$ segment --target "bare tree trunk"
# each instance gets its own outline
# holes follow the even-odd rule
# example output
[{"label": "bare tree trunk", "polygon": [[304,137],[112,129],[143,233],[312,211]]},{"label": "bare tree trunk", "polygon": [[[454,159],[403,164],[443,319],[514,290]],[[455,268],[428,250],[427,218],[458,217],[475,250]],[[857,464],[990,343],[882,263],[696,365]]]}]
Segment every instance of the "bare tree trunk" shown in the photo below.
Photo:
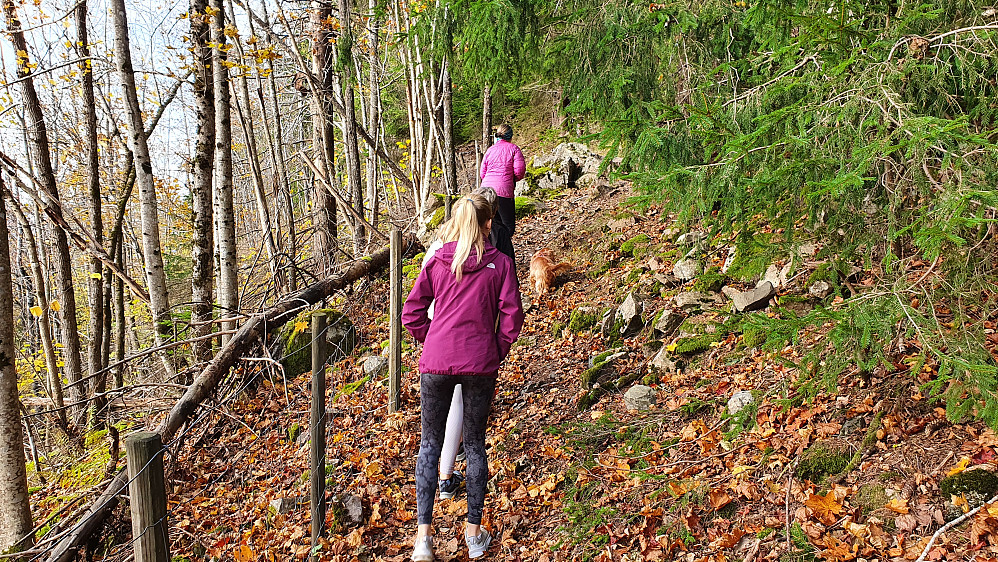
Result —
[{"label": "bare tree trunk", "polygon": [[[367,129],[373,136],[376,142],[379,140],[380,116],[380,88],[381,66],[378,52],[379,46],[380,18],[377,12],[377,0],[369,0],[368,7],[370,12],[368,41],[370,46],[369,79],[369,103]],[[376,146],[368,150],[367,167],[367,181],[368,199],[371,209],[371,224],[377,229],[379,220],[379,193],[378,160],[375,154]]]},{"label": "bare tree trunk", "polygon": [[[340,36],[337,41],[340,90],[344,108],[343,120],[348,189],[354,208],[360,216],[364,217],[364,192],[362,187],[358,141],[353,78],[353,63],[352,0],[339,0]],[[354,220],[353,225],[354,255],[362,255],[366,248],[366,235],[364,225],[359,221]]]},{"label": "bare tree trunk", "polygon": [[[99,164],[96,105],[87,26],[87,2],[83,0],[76,6],[77,50],[81,59],[85,59],[81,64],[83,102],[85,117],[85,132],[87,171],[87,184],[90,197],[91,213],[91,226],[97,246],[103,246],[103,227],[101,197],[99,177]],[[89,375],[93,377],[95,401],[93,410],[100,413],[106,400],[101,395],[106,389],[107,374],[102,371],[102,360],[104,328],[104,283],[102,278],[103,266],[98,258],[90,257],[90,275],[88,281],[88,303],[91,310],[88,329],[91,339],[88,355]]]},{"label": "bare tree trunk", "polygon": [[[138,98],[132,65],[129,42],[127,16],[123,0],[112,0],[111,5],[114,17],[115,39],[115,57],[122,84],[129,124],[128,138],[133,155],[139,193],[144,263],[154,325],[155,342],[158,347],[164,345],[172,333],[169,298],[161,249],[158,204],[150,156]],[[173,379],[175,373],[169,355],[164,353],[162,361],[168,379]]]},{"label": "bare tree trunk", "polygon": [[[24,104],[28,120],[26,129],[30,140],[30,149],[37,173],[48,198],[59,204],[59,191],[49,155],[50,146],[41,106],[30,74],[27,43],[16,13],[16,7],[13,1],[3,0],[7,26],[15,52],[23,52],[25,56],[17,58],[17,76],[21,79],[24,95]],[[86,411],[82,406],[86,394],[82,382],[82,366],[81,347],[76,319],[77,313],[71,258],[67,233],[57,226],[54,230],[56,251],[54,256],[60,304],[60,317],[63,337],[65,374],[71,386],[70,399],[80,405],[73,409],[77,416]]]},{"label": "bare tree trunk", "polygon": [[[313,135],[313,147],[318,168],[326,174],[322,180],[335,188],[334,145],[335,133],[332,121],[332,113],[326,100],[332,93],[332,81],[333,77],[329,22],[331,12],[328,3],[323,0],[313,0],[311,14],[313,71],[319,82],[311,100]],[[337,211],[335,198],[316,182],[314,186],[313,219],[314,226],[313,241],[313,251],[315,274],[322,278],[333,269],[338,248],[336,215]]]},{"label": "bare tree trunk", "polygon": [[[238,256],[235,235],[235,219],[233,201],[233,179],[229,74],[227,64],[224,5],[222,0],[211,0],[212,9],[217,10],[212,28],[213,59],[216,129],[215,164],[215,184],[213,205],[217,259],[219,268],[217,294],[217,301],[223,317],[232,317],[238,310]],[[235,330],[236,320],[226,320],[221,324],[222,330]],[[226,342],[229,336],[222,336],[222,345]]]},{"label": "bare tree trunk", "polygon": [[[47,377],[49,390],[54,406],[59,409],[57,413],[61,423],[68,427],[68,420],[64,406],[63,388],[54,345],[46,295],[46,279],[39,257],[37,242],[34,236],[32,227],[15,200],[11,208],[18,222],[22,225],[28,253],[29,265],[33,283],[35,297],[40,309],[38,316],[40,338],[47,371]],[[15,199],[11,193],[11,200]],[[8,196],[5,191],[4,197]]]},{"label": "bare tree trunk", "polygon": [[[237,37],[233,42],[235,52],[239,61],[239,72],[235,79],[234,91],[235,89],[234,103],[246,146],[247,159],[250,167],[256,201],[259,222],[265,248],[267,252],[270,269],[279,291],[284,291],[286,284],[283,270],[278,262],[279,252],[273,236],[273,229],[256,140],[252,110],[252,101],[250,97],[246,74],[248,70],[241,42]],[[228,0],[227,5],[230,20],[235,24],[235,14],[232,0]]]},{"label": "bare tree trunk", "polygon": [[[193,222],[194,227],[192,245],[192,298],[191,321],[193,326],[192,335],[196,337],[208,334],[212,331],[211,321],[213,316],[214,248],[212,203],[212,176],[215,154],[215,118],[213,65],[210,32],[210,16],[206,14],[209,0],[190,0],[190,30],[193,54],[196,64],[194,87],[197,134],[193,163],[192,200]],[[195,340],[193,347],[194,361],[206,362],[211,358],[212,339]],[[183,380],[180,384],[189,384],[190,380]]]},{"label": "bare tree trunk", "polygon": [[[446,207],[445,214],[449,220],[452,202],[451,196],[458,194],[457,177],[457,169],[453,133],[453,94],[450,71],[450,58],[448,53],[445,57],[443,64],[442,107],[443,111],[443,153],[445,182],[448,196],[445,203]],[[449,34],[446,48],[450,51]]]},{"label": "bare tree trunk", "polygon": [[[289,178],[283,152],[284,136],[282,120],[272,59],[267,57],[266,62],[268,73],[267,79],[268,91],[273,107],[273,130],[271,130],[271,122],[268,116],[267,105],[264,97],[262,79],[258,70],[257,77],[258,93],[267,134],[269,152],[276,175],[274,189],[277,213],[278,244],[285,256],[289,290],[293,292],[298,290],[296,262],[297,252],[297,238]],[[282,212],[288,231],[286,239],[281,241],[281,220]],[[265,25],[270,25],[265,1],[262,5]],[[251,31],[255,33],[253,26],[253,18],[249,18]]]},{"label": "bare tree trunk", "polygon": [[[18,398],[17,375],[15,364],[13,302],[8,229],[4,198],[0,196],[0,552],[25,550],[33,544],[32,524],[27,483],[24,449],[24,440]],[[5,0],[6,9],[11,0]],[[14,12],[11,5],[8,14]],[[0,182],[0,190],[4,189]]]},{"label": "bare tree trunk", "polygon": [[[483,89],[483,100],[482,143],[482,152],[484,153],[492,144],[492,97],[490,85],[486,84]],[[475,173],[481,173],[477,171]]]}]

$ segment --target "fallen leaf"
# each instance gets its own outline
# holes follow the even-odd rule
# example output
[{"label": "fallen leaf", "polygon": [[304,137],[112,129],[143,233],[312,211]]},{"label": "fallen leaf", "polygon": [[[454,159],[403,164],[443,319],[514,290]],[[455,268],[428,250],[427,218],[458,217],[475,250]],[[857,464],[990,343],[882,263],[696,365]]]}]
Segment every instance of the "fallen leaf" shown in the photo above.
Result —
[{"label": "fallen leaf", "polygon": [[962,472],[970,465],[971,459],[965,456],[958,463],[955,467],[951,469],[947,472],[947,476],[953,476]]},{"label": "fallen leaf", "polygon": [[906,514],[909,512],[908,501],[900,498],[892,498],[886,505],[885,507],[890,510],[896,513],[901,514]]},{"label": "fallen leaf", "polygon": [[837,515],[842,512],[842,505],[837,502],[835,496],[834,492],[830,491],[823,496],[818,494],[811,494],[805,504],[819,520],[826,524],[834,523]]},{"label": "fallen leaf", "polygon": [[234,550],[233,555],[234,559],[238,562],[253,562],[256,560],[256,556],[253,550],[249,546],[245,545],[240,545]]},{"label": "fallen leaf", "polygon": [[732,499],[724,489],[713,489],[708,495],[708,499],[712,507],[717,510],[731,503]]}]

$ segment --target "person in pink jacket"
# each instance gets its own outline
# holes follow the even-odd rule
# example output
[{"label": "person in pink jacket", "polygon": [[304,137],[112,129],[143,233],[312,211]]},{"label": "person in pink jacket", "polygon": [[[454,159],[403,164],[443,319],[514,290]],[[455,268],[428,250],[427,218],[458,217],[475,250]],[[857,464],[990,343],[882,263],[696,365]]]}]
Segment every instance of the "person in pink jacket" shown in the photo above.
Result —
[{"label": "person in pink jacket", "polygon": [[501,124],[496,131],[496,142],[486,152],[482,160],[480,174],[482,186],[494,189],[497,195],[498,210],[493,222],[490,240],[495,247],[513,259],[515,268],[515,258],[512,237],[515,231],[515,196],[514,191],[516,182],[524,178],[526,169],[525,159],[519,147],[511,141],[513,130],[509,124]]},{"label": "person in pink jacket", "polygon": [[[411,560],[419,562],[433,561],[431,528],[434,498],[437,487],[437,471],[449,408],[456,385],[461,384],[464,410],[464,441],[467,458],[467,486],[468,512],[465,536],[470,558],[483,557],[491,541],[490,533],[481,527],[488,471],[485,447],[485,432],[500,366],[520,333],[524,317],[517,279],[512,260],[487,241],[493,222],[493,208],[483,196],[471,194],[463,197],[455,204],[453,218],[444,226],[443,246],[427,261],[403,307],[402,322],[413,337],[424,345],[420,359],[421,443],[416,467],[417,533]],[[432,302],[434,306],[432,322],[428,311]]]}]

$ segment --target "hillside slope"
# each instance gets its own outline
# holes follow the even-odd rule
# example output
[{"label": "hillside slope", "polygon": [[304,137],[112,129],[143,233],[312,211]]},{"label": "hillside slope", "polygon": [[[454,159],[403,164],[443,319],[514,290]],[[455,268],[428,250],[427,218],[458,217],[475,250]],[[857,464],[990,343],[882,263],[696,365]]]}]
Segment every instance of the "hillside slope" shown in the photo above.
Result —
[{"label": "hillside slope", "polygon": [[[484,524],[498,537],[491,560],[683,560],[916,559],[940,524],[998,492],[987,477],[980,492],[939,486],[947,472],[983,476],[971,467],[992,461],[998,435],[978,425],[947,423],[943,410],[920,394],[919,385],[932,376],[931,364],[891,373],[855,374],[830,385],[820,369],[800,369],[800,350],[829,345],[820,329],[798,334],[798,345],[768,350],[750,324],[732,324],[730,306],[719,297],[684,316],[703,327],[709,341],[680,357],[678,370],[649,371],[647,364],[656,351],[650,324],[657,312],[674,305],[674,294],[704,283],[704,277],[681,286],[664,286],[660,272],[678,259],[671,222],[653,208],[637,216],[621,209],[630,187],[623,185],[603,197],[572,189],[544,203],[547,210],[519,221],[516,242],[527,317],[524,331],[503,369],[489,433],[491,474]],[[287,381],[262,375],[254,392],[217,408],[200,437],[185,444],[172,466],[171,533],[174,554],[192,559],[285,560],[308,553],[308,375]],[[419,351],[407,346],[403,413],[388,415],[385,379],[361,385],[363,351],[334,365],[330,379],[327,480],[334,507],[327,518],[332,530],[320,553],[321,560],[408,560],[415,527],[414,463],[419,441],[418,387],[414,371]],[[631,289],[643,296],[645,329],[611,345],[624,353],[601,366],[610,346],[598,327],[572,331],[572,311],[589,306],[593,315],[618,306]],[[936,540],[928,558],[992,556],[998,510],[992,507]],[[387,336],[384,280],[372,280],[339,305],[358,322],[361,349],[376,349]],[[605,383],[630,374],[652,387],[657,402],[649,411],[629,413],[616,390],[579,409],[583,375]],[[461,534],[466,503],[460,498],[436,503],[437,559],[466,560]],[[526,293],[526,266],[532,253],[545,246],[575,267],[541,298]],[[753,403],[732,416],[725,405],[738,390],[751,391]],[[780,295],[761,316],[787,314],[795,299]],[[661,343],[679,346],[681,337]]]}]

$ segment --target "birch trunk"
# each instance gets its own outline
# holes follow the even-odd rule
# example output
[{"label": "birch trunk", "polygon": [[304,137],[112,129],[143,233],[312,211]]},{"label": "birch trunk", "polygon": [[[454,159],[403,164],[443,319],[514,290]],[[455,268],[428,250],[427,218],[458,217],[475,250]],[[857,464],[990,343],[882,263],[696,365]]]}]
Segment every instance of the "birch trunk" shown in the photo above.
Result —
[{"label": "birch trunk", "polygon": [[[273,167],[276,174],[274,190],[276,204],[278,243],[285,258],[289,290],[293,292],[298,290],[296,262],[297,250],[297,238],[289,178],[284,155],[283,126],[272,59],[268,57],[265,62],[268,71],[267,82],[268,93],[273,107],[273,129],[271,129],[271,120],[268,116],[267,105],[263,91],[263,80],[258,70],[257,74],[258,94],[267,134],[268,147]],[[269,26],[269,17],[265,1],[262,5],[265,26]],[[287,235],[282,241],[282,231],[281,221],[282,213],[287,229]],[[250,18],[251,32],[255,32],[252,27],[254,18]]]},{"label": "birch trunk", "polygon": [[49,392],[55,407],[59,409],[57,413],[61,423],[68,428],[68,420],[64,406],[63,386],[59,371],[53,339],[52,330],[47,302],[46,278],[39,256],[37,241],[34,236],[32,226],[16,202],[12,201],[12,211],[22,228],[22,232],[26,240],[30,271],[36,300],[41,311],[38,317],[39,332],[47,373]]},{"label": "birch trunk", "polygon": [[32,524],[27,483],[24,449],[24,439],[19,408],[17,378],[15,364],[13,302],[8,228],[4,197],[0,197],[0,552],[27,550],[33,542]]},{"label": "birch trunk", "polygon": [[[380,18],[377,12],[377,0],[369,0],[368,7],[370,14],[368,34],[368,40],[370,47],[369,78],[369,92],[367,129],[377,142],[379,138],[380,120],[380,76],[381,70],[378,52],[379,46]],[[367,165],[367,181],[368,199],[371,209],[371,223],[374,228],[378,227],[379,218],[378,167],[378,160],[375,154],[377,146],[368,150]]]},{"label": "birch trunk", "polygon": [[[235,235],[235,220],[233,200],[233,179],[230,96],[228,63],[225,48],[227,39],[225,35],[225,8],[222,0],[211,0],[211,7],[217,11],[212,27],[214,92],[215,100],[216,134],[213,206],[218,272],[217,300],[223,318],[232,317],[238,312],[238,258]],[[235,330],[236,320],[226,320],[221,323],[222,330]],[[230,336],[222,336],[222,346]]]},{"label": "birch trunk", "polygon": [[[319,91],[313,90],[311,102],[313,134],[313,146],[317,166],[326,176],[322,180],[335,189],[334,146],[335,133],[332,120],[332,115],[327,98],[332,95],[332,56],[330,45],[331,36],[328,23],[331,13],[328,3],[323,0],[313,0],[311,16],[312,36],[313,73],[318,79],[318,84],[312,86]],[[320,277],[327,275],[335,264],[338,247],[336,215],[337,209],[334,197],[316,181],[314,186],[313,221],[314,225],[313,250],[315,273]]]},{"label": "birch trunk", "polygon": [[[128,137],[134,160],[136,180],[139,190],[143,256],[154,326],[155,342],[157,347],[165,344],[171,335],[172,325],[168,291],[161,249],[158,204],[151,161],[136,88],[129,44],[127,16],[123,0],[111,0],[115,33],[115,57],[122,84],[129,126]],[[173,380],[175,373],[169,355],[164,353],[162,361],[168,380]]]},{"label": "birch trunk", "polygon": [[[210,46],[210,16],[206,14],[209,0],[190,0],[190,30],[193,54],[195,60],[194,89],[197,136],[193,161],[192,196],[193,225],[192,248],[192,335],[196,338],[212,332],[214,274],[214,249],[212,193],[212,176],[215,154],[215,106],[212,50]],[[212,349],[212,339],[204,339],[193,342],[194,361],[203,362],[210,360]],[[180,382],[189,385],[189,380]]]},{"label": "birch trunk", "polygon": [[[83,107],[85,115],[85,135],[87,171],[86,181],[90,197],[91,226],[97,246],[104,247],[101,195],[99,177],[99,160],[97,130],[97,119],[92,66],[88,41],[87,18],[88,4],[83,0],[76,9],[77,39],[77,50],[81,59],[85,59],[81,64]],[[90,257],[90,273],[88,284],[88,303],[90,310],[88,329],[91,338],[88,354],[89,373],[93,380],[95,396],[101,397],[106,388],[107,374],[103,372],[104,301],[103,265],[97,257]],[[103,408],[104,398],[98,398],[94,403],[95,411],[99,413]]]},{"label": "birch trunk", "polygon": [[[283,270],[278,262],[279,252],[273,234],[273,228],[256,139],[254,121],[252,114],[252,101],[250,97],[246,74],[248,70],[241,42],[237,37],[233,42],[235,52],[239,61],[239,69],[233,88],[236,93],[234,103],[246,146],[247,158],[250,168],[261,232],[271,272],[280,293],[286,288]],[[235,14],[232,0],[228,0],[227,5],[230,21],[235,22]]]},{"label": "birch trunk", "polygon": [[[17,58],[17,75],[22,84],[27,122],[25,127],[29,141],[30,150],[36,173],[45,191],[44,195],[59,205],[60,199],[58,188],[49,153],[50,147],[42,110],[28,65],[28,48],[13,1],[4,0],[3,6],[8,30],[15,52],[23,52],[26,56]],[[82,366],[81,345],[77,325],[77,312],[71,258],[69,251],[68,236],[65,230],[57,227],[53,229],[55,237],[55,252],[54,257],[60,305],[60,321],[63,337],[65,374],[69,383],[73,385],[69,393],[71,401],[81,405],[74,408],[74,417],[79,417],[85,410],[82,405],[85,394],[82,382]]]},{"label": "birch trunk", "polygon": [[[348,189],[354,208],[359,216],[364,217],[364,194],[362,186],[358,144],[357,121],[355,107],[353,76],[353,61],[352,48],[353,40],[351,28],[352,18],[352,0],[339,0],[339,6],[341,30],[337,45],[339,52],[338,62],[341,69],[339,80],[344,109],[344,139],[348,184]],[[366,235],[363,223],[355,220],[353,229],[354,249],[355,255],[362,255],[366,249]]]}]

